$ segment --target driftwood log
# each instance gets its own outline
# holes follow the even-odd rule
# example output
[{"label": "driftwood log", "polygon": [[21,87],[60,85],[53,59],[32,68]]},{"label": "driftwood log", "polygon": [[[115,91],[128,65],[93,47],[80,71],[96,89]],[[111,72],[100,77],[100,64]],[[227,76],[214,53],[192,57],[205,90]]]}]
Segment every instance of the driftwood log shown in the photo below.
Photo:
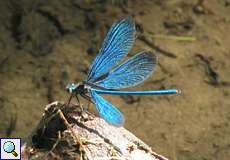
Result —
[{"label": "driftwood log", "polygon": [[46,106],[45,111],[39,124],[22,146],[22,159],[40,159],[44,160],[47,159],[51,160],[55,159],[59,160],[78,160],[76,159],[85,160],[167,160],[166,158],[153,152],[150,147],[124,128],[122,127],[116,127],[109,124],[102,119],[86,111],[81,106],[72,104],[67,106],[65,103],[59,102],[54,102]]}]

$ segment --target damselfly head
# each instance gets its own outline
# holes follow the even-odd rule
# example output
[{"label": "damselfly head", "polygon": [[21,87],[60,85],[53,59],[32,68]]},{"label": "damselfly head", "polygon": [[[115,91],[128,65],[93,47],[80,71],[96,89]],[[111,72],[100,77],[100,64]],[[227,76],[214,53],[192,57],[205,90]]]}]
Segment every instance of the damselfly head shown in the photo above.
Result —
[{"label": "damselfly head", "polygon": [[76,89],[79,85],[78,84],[70,83],[68,84],[67,84],[66,88],[67,92],[71,93],[75,92]]}]

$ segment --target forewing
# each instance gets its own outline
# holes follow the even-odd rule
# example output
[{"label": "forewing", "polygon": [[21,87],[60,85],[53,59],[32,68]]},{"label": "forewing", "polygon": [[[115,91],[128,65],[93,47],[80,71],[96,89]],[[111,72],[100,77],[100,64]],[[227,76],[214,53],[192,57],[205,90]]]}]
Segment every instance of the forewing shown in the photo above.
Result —
[{"label": "forewing", "polygon": [[92,64],[89,70],[87,80],[88,82],[92,82],[97,78],[103,74],[107,72],[120,60],[126,55],[131,48],[134,42],[135,38],[135,25],[133,19],[130,17],[126,17],[128,18],[122,19],[113,24],[107,35],[99,52]]},{"label": "forewing", "polygon": [[98,95],[95,91],[90,91],[91,96],[93,101],[94,102],[98,112],[99,112],[99,115],[109,123],[116,126],[122,126],[124,123],[124,117],[122,113],[114,106],[102,97]]},{"label": "forewing", "polygon": [[151,74],[155,67],[156,61],[156,56],[153,54],[146,52],[142,52],[138,54],[137,54],[126,61],[109,72],[107,76],[103,79],[94,83],[97,85],[108,89],[116,89],[125,88],[137,85],[143,81]]}]

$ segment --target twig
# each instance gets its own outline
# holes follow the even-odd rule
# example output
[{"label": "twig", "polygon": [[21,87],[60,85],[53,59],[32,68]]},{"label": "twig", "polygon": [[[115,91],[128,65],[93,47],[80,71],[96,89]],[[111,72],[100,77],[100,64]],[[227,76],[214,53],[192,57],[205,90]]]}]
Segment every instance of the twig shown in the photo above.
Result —
[{"label": "twig", "polygon": [[167,51],[164,50],[158,46],[153,43],[153,42],[146,38],[146,36],[142,35],[137,37],[139,38],[139,39],[145,43],[150,47],[155,50],[164,55],[171,58],[177,58],[177,57],[174,53]]},{"label": "twig", "polygon": [[218,74],[213,68],[209,60],[201,54],[196,54],[195,56],[199,58],[201,61],[205,63],[205,66],[207,70],[206,71],[207,74],[209,78],[210,82],[210,84],[214,85],[216,86],[220,84],[220,79]]},{"label": "twig", "polygon": [[154,35],[151,37],[155,38],[168,39],[170,39],[180,41],[196,41],[196,37],[188,36],[180,36],[166,35]]},{"label": "twig", "polygon": [[76,134],[75,133],[72,127],[67,120],[64,115],[62,111],[61,111],[59,108],[58,113],[63,120],[68,129],[71,131],[73,138],[74,136],[75,143],[79,143],[80,147],[80,149],[79,149],[81,153],[83,150],[83,145],[79,136]]}]

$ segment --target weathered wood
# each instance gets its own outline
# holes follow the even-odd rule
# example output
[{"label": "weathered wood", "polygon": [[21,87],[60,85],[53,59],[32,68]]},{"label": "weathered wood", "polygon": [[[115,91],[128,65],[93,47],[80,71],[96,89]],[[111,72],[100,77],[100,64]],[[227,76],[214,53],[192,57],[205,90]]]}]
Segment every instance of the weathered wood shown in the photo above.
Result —
[{"label": "weathered wood", "polygon": [[86,111],[82,111],[82,108],[76,105],[65,106],[65,104],[60,102],[54,102],[48,105],[47,105],[41,121],[22,148],[23,152],[23,159],[29,159],[33,158],[42,159],[77,159],[100,160],[109,160],[113,159],[122,160],[167,160],[166,158],[153,152],[150,147],[127,130],[125,128],[112,126],[102,119]]}]

